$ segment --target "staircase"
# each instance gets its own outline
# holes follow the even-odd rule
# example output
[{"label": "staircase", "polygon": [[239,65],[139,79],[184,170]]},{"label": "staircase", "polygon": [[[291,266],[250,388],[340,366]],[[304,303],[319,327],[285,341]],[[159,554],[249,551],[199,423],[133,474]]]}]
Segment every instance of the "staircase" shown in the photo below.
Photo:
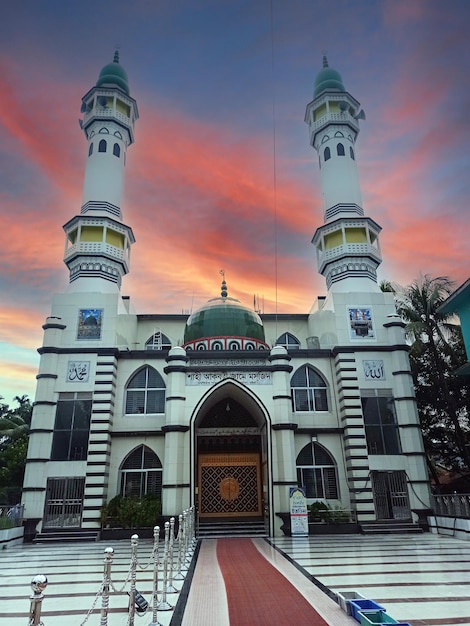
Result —
[{"label": "staircase", "polygon": [[245,518],[242,520],[216,520],[218,519],[199,520],[197,535],[199,539],[237,537],[264,537],[268,536],[265,525],[264,520],[260,519],[248,520]]},{"label": "staircase", "polygon": [[420,525],[410,521],[394,520],[382,520],[378,521],[373,521],[360,523],[360,534],[401,534],[422,533],[423,531]]},{"label": "staircase", "polygon": [[98,538],[98,530],[86,530],[79,528],[73,528],[71,529],[45,529],[41,532],[39,532],[33,540],[33,543],[38,543],[69,542],[85,542],[96,541]]}]

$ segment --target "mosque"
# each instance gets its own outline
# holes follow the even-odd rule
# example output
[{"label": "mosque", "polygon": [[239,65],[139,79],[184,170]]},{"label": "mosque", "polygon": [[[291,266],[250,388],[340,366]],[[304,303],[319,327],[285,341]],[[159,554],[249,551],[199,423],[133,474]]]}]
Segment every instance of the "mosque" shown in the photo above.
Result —
[{"label": "mosque", "polygon": [[302,314],[261,314],[232,297],[223,275],[221,292],[191,314],[135,314],[121,290],[121,280],[130,270],[130,249],[136,240],[122,213],[123,180],[128,148],[134,143],[134,125],[138,118],[137,103],[130,94],[128,79],[117,54],[100,72],[97,82],[82,98],[80,125],[88,143],[81,209],[64,226],[66,244],[63,258],[70,275],[67,291],[54,296],[50,316],[45,320],[23,494],[26,518],[38,520],[37,531],[68,529],[99,530],[101,507],[117,494],[142,496],[151,492],[161,498],[163,516],[177,515],[194,504],[199,522],[258,522],[269,536],[281,534],[279,513],[289,511],[290,487],[303,486],[309,504],[318,501],[348,510],[357,524],[395,520],[414,521],[429,505],[428,477],[402,321],[396,314],[393,295],[379,290],[376,271],[382,260],[379,239],[381,228],[363,209],[357,165],[356,141],[364,112],[325,58],[315,81],[313,99],[305,109],[310,145],[317,152],[325,214],[312,239],[319,272],[326,280],[326,294],[317,298],[310,311]]}]

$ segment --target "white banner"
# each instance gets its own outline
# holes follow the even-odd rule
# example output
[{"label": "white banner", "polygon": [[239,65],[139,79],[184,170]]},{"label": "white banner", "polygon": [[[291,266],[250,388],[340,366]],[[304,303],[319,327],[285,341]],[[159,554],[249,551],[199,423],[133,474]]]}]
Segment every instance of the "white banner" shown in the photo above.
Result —
[{"label": "white banner", "polygon": [[290,503],[291,529],[292,537],[303,537],[308,536],[308,516],[307,501],[304,489],[299,487],[289,487]]}]

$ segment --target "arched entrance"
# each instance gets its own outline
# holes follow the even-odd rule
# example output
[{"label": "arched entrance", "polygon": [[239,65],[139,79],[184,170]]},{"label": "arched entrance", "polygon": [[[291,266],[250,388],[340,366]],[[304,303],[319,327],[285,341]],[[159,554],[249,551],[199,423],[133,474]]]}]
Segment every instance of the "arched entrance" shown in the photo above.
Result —
[{"label": "arched entrance", "polygon": [[252,396],[235,383],[228,382],[220,386],[207,397],[198,412],[194,424],[195,460],[195,490],[198,514],[201,522],[213,519],[219,522],[227,521],[260,519],[268,523],[269,499],[269,486],[267,427],[266,419],[260,406]]}]

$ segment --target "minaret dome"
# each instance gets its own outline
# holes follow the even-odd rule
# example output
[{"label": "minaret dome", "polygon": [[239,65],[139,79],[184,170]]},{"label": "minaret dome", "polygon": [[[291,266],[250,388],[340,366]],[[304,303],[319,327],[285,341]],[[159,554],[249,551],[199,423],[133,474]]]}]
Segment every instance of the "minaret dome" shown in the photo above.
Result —
[{"label": "minaret dome", "polygon": [[128,95],[130,94],[127,73],[119,62],[119,53],[116,49],[113,62],[104,66],[99,75],[96,85],[96,87],[117,87],[123,90]]},{"label": "minaret dome", "polygon": [[344,93],[345,89],[340,74],[334,69],[329,67],[326,55],[323,55],[323,68],[317,75],[314,86],[314,98],[315,98],[325,91],[337,90]]}]

